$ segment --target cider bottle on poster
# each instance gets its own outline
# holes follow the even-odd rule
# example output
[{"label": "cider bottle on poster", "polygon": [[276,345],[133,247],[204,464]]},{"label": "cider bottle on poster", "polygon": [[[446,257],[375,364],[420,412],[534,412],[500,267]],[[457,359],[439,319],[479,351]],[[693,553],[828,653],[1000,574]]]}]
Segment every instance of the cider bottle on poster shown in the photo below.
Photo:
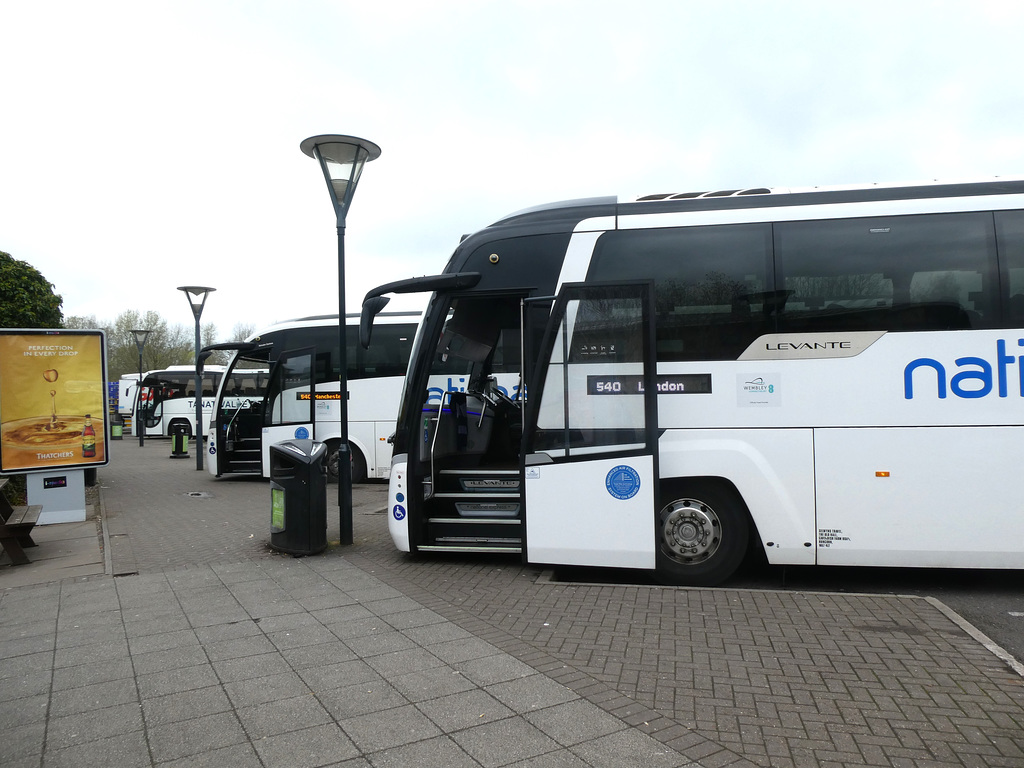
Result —
[{"label": "cider bottle on poster", "polygon": [[82,454],[83,458],[92,458],[96,456],[96,434],[93,427],[90,414],[86,414],[83,432],[82,441],[83,445],[82,450]]}]

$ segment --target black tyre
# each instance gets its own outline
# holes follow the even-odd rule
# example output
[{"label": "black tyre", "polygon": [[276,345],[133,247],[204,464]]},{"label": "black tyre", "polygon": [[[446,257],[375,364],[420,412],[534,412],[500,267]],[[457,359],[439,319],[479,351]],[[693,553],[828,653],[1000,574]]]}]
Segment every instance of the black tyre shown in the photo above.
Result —
[{"label": "black tyre", "polygon": [[351,469],[352,484],[362,483],[367,480],[367,471],[366,462],[359,449],[354,446],[350,445]]},{"label": "black tyre", "polygon": [[[350,444],[350,455],[351,479],[353,484],[365,482],[367,478],[366,462],[358,448]],[[339,465],[339,453],[338,449],[340,442],[333,441],[328,444],[328,452],[326,460],[327,477],[329,482],[338,483],[340,474]]]},{"label": "black tyre", "polygon": [[658,513],[657,528],[658,543],[656,561],[657,576],[662,583],[676,585],[709,586],[720,584],[735,572],[744,559],[750,536],[750,519],[743,501],[731,487],[721,483],[703,481],[672,486],[664,497],[670,499]]},{"label": "black tyre", "polygon": [[325,462],[326,473],[328,482],[337,483],[339,480],[339,466],[338,441],[332,441],[326,444],[328,450]]}]

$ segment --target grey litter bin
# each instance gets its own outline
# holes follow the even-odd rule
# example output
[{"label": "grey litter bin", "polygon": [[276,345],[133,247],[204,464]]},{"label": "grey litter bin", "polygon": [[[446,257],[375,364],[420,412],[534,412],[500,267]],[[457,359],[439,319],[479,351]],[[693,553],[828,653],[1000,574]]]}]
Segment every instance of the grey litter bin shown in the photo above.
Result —
[{"label": "grey litter bin", "polygon": [[271,529],[271,548],[293,555],[307,555],[321,553],[327,545],[326,494],[326,445],[309,439],[293,439],[270,445]]}]

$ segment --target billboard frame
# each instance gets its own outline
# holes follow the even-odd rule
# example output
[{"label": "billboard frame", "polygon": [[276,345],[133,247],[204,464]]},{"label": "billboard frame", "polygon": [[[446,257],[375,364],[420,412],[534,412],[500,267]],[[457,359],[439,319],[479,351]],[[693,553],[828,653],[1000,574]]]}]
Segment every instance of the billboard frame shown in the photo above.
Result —
[{"label": "billboard frame", "polygon": [[[107,356],[105,332],[101,330],[63,329],[3,329],[0,334],[0,475],[23,474],[94,468],[109,464],[110,422],[107,395]],[[95,433],[95,446],[90,457],[82,442],[84,424],[87,416]],[[45,438],[52,428],[53,433],[49,442]]]}]

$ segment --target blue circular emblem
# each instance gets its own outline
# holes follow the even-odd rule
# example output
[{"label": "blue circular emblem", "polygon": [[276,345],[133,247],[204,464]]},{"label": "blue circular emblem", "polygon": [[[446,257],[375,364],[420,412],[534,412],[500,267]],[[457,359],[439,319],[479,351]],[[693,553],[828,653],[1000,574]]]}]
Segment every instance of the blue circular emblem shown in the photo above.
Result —
[{"label": "blue circular emblem", "polygon": [[400,521],[404,520],[406,515],[406,511],[404,507],[398,504],[393,507],[393,516],[395,520]]},{"label": "blue circular emblem", "polygon": [[310,435],[308,429],[305,427],[297,427],[293,436],[297,439],[308,439]]},{"label": "blue circular emblem", "polygon": [[402,503],[400,502],[404,502],[405,498],[403,493],[399,492],[397,492],[395,497],[397,502]]},{"label": "blue circular emblem", "polygon": [[609,471],[606,477],[606,488],[610,495],[619,500],[627,500],[636,495],[639,490],[641,482],[640,477],[636,470],[627,465],[618,465]]}]

